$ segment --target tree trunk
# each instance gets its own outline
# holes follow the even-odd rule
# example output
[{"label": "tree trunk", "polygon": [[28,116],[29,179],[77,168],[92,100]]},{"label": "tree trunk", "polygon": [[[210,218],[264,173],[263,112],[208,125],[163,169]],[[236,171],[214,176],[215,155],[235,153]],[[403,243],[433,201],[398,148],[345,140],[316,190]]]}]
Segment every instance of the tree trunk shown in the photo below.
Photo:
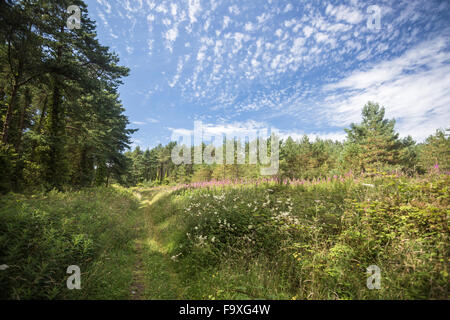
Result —
[{"label": "tree trunk", "polygon": [[[50,127],[49,125],[50,145],[49,157],[50,161],[48,165],[49,171],[47,177],[49,185],[55,188],[60,189],[65,182],[65,178],[67,173],[64,150],[65,144],[65,127],[64,110],[61,91],[61,82],[63,81],[63,77],[56,72],[52,77],[52,82],[53,88],[51,109],[49,113]],[[59,66],[61,63],[62,53],[63,49],[61,44],[57,49],[57,54],[56,61]],[[61,33],[65,31],[63,27],[61,29]]]},{"label": "tree trunk", "polygon": [[[35,131],[38,135],[40,134],[43,126],[43,122],[45,118],[45,113],[47,112],[48,96],[46,93],[45,96],[42,107],[41,112],[37,126],[36,130]],[[34,140],[33,141],[32,146],[31,157],[31,161],[33,162],[35,161],[36,153],[36,148],[38,143]]]},{"label": "tree trunk", "polygon": [[4,125],[3,123],[2,142],[5,144],[9,143],[8,142],[9,130],[9,126],[11,121],[12,115],[16,101],[18,91],[19,87],[17,84],[15,84],[12,91],[6,115]]},{"label": "tree trunk", "polygon": [[106,183],[106,187],[110,186],[109,185],[110,170],[108,167],[107,170]]},{"label": "tree trunk", "polygon": [[48,96],[46,93],[43,104],[41,111],[41,113],[38,124],[36,131],[36,133],[40,134],[43,126],[43,121],[45,118],[45,113],[47,112]]},{"label": "tree trunk", "polygon": [[25,94],[25,98],[22,106],[20,115],[19,126],[18,137],[16,143],[16,149],[19,154],[21,154],[22,139],[24,127],[25,117],[27,110],[28,107],[31,103],[31,99],[30,92],[29,88],[27,88]]}]

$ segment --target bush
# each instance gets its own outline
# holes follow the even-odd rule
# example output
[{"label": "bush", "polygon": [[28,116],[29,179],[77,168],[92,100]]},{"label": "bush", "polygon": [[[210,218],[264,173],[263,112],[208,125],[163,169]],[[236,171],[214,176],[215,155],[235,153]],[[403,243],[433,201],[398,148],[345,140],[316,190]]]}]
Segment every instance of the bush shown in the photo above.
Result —
[{"label": "bush", "polygon": [[[130,218],[138,206],[131,193],[111,188],[96,188],[72,193],[65,193],[54,191],[47,194],[38,194],[30,196],[15,194],[9,194],[0,198],[0,263],[10,267],[0,273],[0,299],[39,299],[95,297],[99,288],[103,294],[107,294],[99,283],[104,282],[107,275],[97,270],[98,265],[128,247],[136,235],[130,225]],[[67,290],[66,285],[66,270],[69,265],[78,265],[82,272],[82,290]],[[111,271],[111,265],[104,270]]]},{"label": "bush", "polygon": [[[419,179],[390,175],[377,175],[363,180],[337,180],[301,186],[266,185],[188,190],[179,190],[171,196],[184,199],[186,206],[177,213],[183,217],[182,231],[173,252],[180,269],[185,270],[187,278],[198,279],[201,275],[213,272],[217,276],[201,289],[203,297],[229,299],[240,297],[236,292],[236,287],[246,287],[247,297],[253,298],[349,299],[445,299],[448,276],[446,265],[447,244],[449,235],[447,221],[449,175],[432,175]],[[366,267],[376,264],[382,271],[382,289],[369,291],[366,286]],[[226,291],[217,285],[221,281],[228,282]]]}]

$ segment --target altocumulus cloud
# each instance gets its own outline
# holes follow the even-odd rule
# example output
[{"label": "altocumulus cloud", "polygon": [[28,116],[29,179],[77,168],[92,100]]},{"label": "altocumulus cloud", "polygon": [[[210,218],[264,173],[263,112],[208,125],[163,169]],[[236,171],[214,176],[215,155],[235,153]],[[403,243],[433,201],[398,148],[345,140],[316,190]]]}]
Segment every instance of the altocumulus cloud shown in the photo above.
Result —
[{"label": "altocumulus cloud", "polygon": [[[387,108],[387,116],[397,118],[397,128],[403,136],[410,134],[420,141],[437,128],[449,126],[450,84],[449,42],[450,36],[450,2],[435,0],[380,0],[375,3],[352,0],[345,1],[275,0],[244,1],[230,0],[161,0],[117,1],[89,0],[89,9],[99,23],[99,38],[118,52],[123,62],[133,69],[120,92],[130,117],[139,120],[134,123],[143,126],[137,134],[150,143],[167,139],[171,132],[168,128],[192,128],[194,119],[200,115],[206,119],[220,118],[236,130],[244,130],[243,126],[258,123],[277,128],[282,135],[321,137],[342,140],[345,135],[342,129],[352,122],[359,121],[361,108],[369,100],[378,102]],[[381,8],[381,30],[371,30],[366,26],[370,15],[367,10],[372,3]],[[162,125],[143,125],[157,122],[145,119],[156,114]],[[213,127],[226,126],[217,121],[209,121]]]}]

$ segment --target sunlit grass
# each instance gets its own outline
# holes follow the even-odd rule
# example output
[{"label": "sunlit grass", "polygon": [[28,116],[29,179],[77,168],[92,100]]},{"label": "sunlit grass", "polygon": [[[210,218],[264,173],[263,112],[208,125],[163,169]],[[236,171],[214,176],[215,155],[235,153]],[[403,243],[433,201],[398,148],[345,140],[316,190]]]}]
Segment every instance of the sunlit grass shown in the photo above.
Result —
[{"label": "sunlit grass", "polygon": [[[288,184],[259,183],[240,188],[238,184],[176,189],[171,195],[162,197],[150,207],[156,232],[161,242],[174,244],[163,253],[171,257],[182,284],[182,298],[195,299],[415,299],[446,298],[445,288],[448,280],[446,260],[448,193],[449,178],[446,174],[417,178],[380,174],[360,179],[324,179],[306,184]],[[368,290],[366,268],[373,263],[382,269],[382,286],[380,290]]]}]

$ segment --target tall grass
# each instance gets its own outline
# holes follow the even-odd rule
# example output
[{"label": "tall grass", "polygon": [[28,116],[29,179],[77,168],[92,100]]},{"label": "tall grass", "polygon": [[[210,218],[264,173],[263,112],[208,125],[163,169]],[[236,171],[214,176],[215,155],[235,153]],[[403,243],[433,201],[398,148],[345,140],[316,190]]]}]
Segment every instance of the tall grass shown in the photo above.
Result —
[{"label": "tall grass", "polygon": [[[137,253],[134,247],[136,240],[141,246],[142,271],[146,280],[143,298],[190,299],[448,299],[449,175],[435,173],[417,178],[380,174],[356,178],[351,176],[323,178],[313,181],[249,181],[147,189],[97,188],[74,192],[27,195],[11,194],[0,197],[0,265],[5,264],[9,267],[0,271],[0,299],[129,299]],[[68,265],[78,265],[81,269],[81,290],[68,290],[66,286]],[[368,290],[366,267],[377,264],[381,271],[381,289]]]},{"label": "tall grass", "polygon": [[[164,234],[166,241],[172,243],[170,252],[175,267],[182,275],[186,298],[214,299],[255,298],[284,299],[447,299],[448,271],[448,196],[449,176],[436,174],[421,178],[413,178],[391,175],[382,175],[364,178],[360,181],[352,179],[324,179],[319,182],[306,184],[263,184],[180,188],[156,205],[166,208],[157,215],[158,224],[170,224],[172,220],[175,232]],[[369,290],[366,284],[368,275],[365,269],[370,265],[377,265],[381,270],[381,289]]]},{"label": "tall grass", "polygon": [[[103,299],[128,298],[134,257],[132,244],[137,235],[134,226],[137,212],[138,202],[131,192],[121,188],[95,188],[82,191],[61,193],[56,191],[45,194],[25,195],[11,194],[0,197],[0,264],[6,264],[8,268],[0,272],[0,298],[5,299]],[[81,270],[81,290],[68,290],[66,284],[68,265],[78,265]]]}]

